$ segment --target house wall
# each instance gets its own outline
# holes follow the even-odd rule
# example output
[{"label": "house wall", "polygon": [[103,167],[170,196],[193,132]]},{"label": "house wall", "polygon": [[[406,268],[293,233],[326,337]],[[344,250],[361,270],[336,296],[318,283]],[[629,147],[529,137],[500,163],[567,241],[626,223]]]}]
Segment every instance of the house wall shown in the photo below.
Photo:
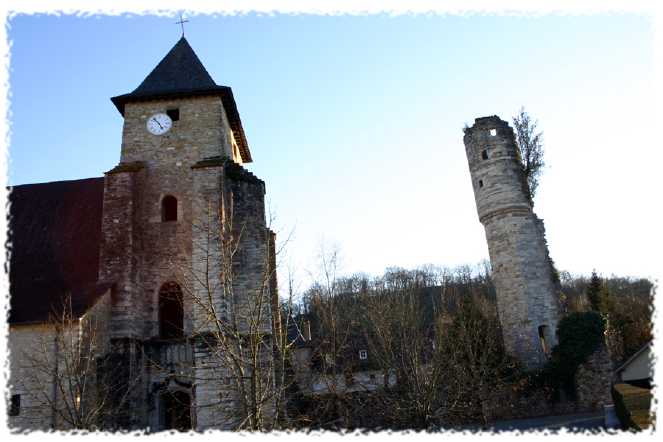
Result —
[{"label": "house wall", "polygon": [[623,382],[649,379],[652,375],[653,359],[651,353],[651,346],[649,346],[641,352],[621,370],[619,377]]},{"label": "house wall", "polygon": [[[316,395],[322,395],[330,393],[336,393],[369,392],[377,390],[383,387],[385,383],[384,374],[381,370],[366,370],[362,371],[353,372],[351,378],[347,377],[343,374],[331,375],[323,373],[313,373],[310,378],[309,384],[302,387],[305,393]],[[388,376],[387,382],[390,387],[396,384],[396,373],[392,371]]]},{"label": "house wall", "polygon": [[[63,320],[59,323],[74,327],[66,330],[65,338],[56,339],[55,322],[19,325],[10,325],[8,340],[9,357],[9,395],[21,394],[21,404],[19,416],[8,416],[8,425],[12,428],[35,430],[66,429],[70,427],[61,414],[54,410],[52,404],[56,404],[56,408],[61,409],[65,407],[61,392],[56,391],[54,379],[56,366],[60,377],[64,375],[63,359],[75,357],[70,348],[83,340],[95,343],[89,352],[82,352],[82,356],[90,355],[95,358],[107,352],[109,339],[108,328],[110,313],[110,292],[106,292],[79,320]],[[96,396],[94,364],[89,375],[91,387],[81,401],[95,402]],[[64,342],[68,344],[67,348],[62,348]]]},{"label": "house wall", "polygon": [[55,367],[55,335],[53,327],[46,324],[32,324],[28,325],[10,325],[8,339],[9,363],[9,396],[20,393],[20,411],[18,416],[9,416],[7,423],[10,428],[34,430],[48,430],[55,427],[55,417],[49,404],[53,399],[53,371]]}]

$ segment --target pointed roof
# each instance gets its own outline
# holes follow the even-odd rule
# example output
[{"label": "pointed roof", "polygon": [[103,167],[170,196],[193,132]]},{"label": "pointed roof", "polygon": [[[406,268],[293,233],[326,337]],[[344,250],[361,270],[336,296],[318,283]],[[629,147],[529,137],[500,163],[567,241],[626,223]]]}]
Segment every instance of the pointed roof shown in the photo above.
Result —
[{"label": "pointed roof", "polygon": [[130,93],[110,98],[123,116],[125,104],[129,102],[192,96],[213,95],[221,97],[229,122],[241,151],[243,162],[251,162],[252,160],[235,101],[230,87],[217,85],[207,71],[183,35],[181,38],[135,90]]},{"label": "pointed roof", "polygon": [[167,93],[175,91],[214,90],[217,86],[185,38],[183,36],[154,69],[132,93],[134,95],[143,95]]}]

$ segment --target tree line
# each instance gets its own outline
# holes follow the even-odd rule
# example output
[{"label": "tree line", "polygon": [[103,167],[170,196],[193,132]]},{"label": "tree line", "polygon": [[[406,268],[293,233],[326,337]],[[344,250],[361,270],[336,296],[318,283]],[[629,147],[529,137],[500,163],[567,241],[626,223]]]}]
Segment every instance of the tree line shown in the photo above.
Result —
[{"label": "tree line", "polygon": [[[362,274],[339,278],[323,278],[312,283],[293,310],[297,326],[310,332],[311,365],[314,378],[325,386],[322,393],[304,395],[299,386],[290,392],[288,413],[293,425],[321,428],[387,427],[397,429],[428,429],[442,426],[451,427],[472,422],[485,423],[490,420],[496,392],[518,383],[527,376],[522,367],[504,352],[489,264],[473,267],[468,266],[451,269],[428,266],[413,270],[390,268],[380,277],[370,277]],[[604,315],[607,324],[608,346],[615,367],[651,339],[652,284],[649,280],[612,276],[607,278],[574,276],[562,271],[559,297],[562,317],[580,312],[597,311]],[[348,382],[354,374],[362,371],[379,373],[377,390],[373,384],[348,388]],[[335,260],[334,255],[324,261],[322,275],[336,275]],[[368,360],[363,362],[357,357],[360,350],[367,350]]]}]

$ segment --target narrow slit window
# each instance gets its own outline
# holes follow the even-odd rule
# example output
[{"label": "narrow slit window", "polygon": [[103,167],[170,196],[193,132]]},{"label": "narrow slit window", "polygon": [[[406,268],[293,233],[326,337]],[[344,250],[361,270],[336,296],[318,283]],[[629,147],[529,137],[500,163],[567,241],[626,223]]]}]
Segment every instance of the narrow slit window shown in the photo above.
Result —
[{"label": "narrow slit window", "polygon": [[488,155],[487,150],[483,150],[481,155],[483,160],[487,160],[488,159]]},{"label": "narrow slit window", "polygon": [[479,180],[478,183],[480,188],[482,188],[484,185],[482,180]]},{"label": "narrow slit window", "polygon": [[173,221],[177,221],[178,217],[178,213],[177,200],[174,196],[168,195],[163,198],[162,203],[162,221],[164,222]]},{"label": "narrow slit window", "polygon": [[168,109],[166,112],[167,114],[171,119],[174,122],[179,120],[179,108],[176,108],[172,109]]},{"label": "narrow slit window", "polygon": [[538,329],[539,337],[542,350],[544,354],[547,354],[548,352],[546,340],[546,335],[547,327],[546,325],[542,325],[538,327]]}]

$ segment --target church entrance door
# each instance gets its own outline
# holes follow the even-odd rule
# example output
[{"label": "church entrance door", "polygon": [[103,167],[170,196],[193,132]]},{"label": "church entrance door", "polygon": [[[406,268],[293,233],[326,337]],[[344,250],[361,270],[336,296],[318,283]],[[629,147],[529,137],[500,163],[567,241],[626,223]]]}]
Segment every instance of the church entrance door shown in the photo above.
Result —
[{"label": "church entrance door", "polygon": [[191,399],[188,393],[181,391],[167,391],[161,395],[163,411],[163,430],[189,431],[192,427],[191,420]]}]

